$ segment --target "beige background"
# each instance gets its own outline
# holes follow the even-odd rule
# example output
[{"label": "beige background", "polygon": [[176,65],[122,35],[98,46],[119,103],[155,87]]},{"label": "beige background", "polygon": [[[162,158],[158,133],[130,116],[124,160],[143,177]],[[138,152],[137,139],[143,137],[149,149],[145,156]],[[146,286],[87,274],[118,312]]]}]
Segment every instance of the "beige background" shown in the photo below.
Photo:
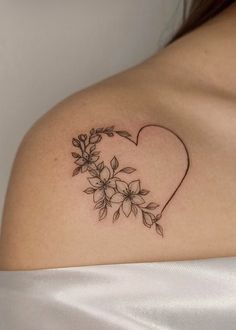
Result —
[{"label": "beige background", "polygon": [[0,159],[0,213],[1,211],[11,165],[18,145],[22,137],[35,120],[63,98],[74,92],[125,69],[139,63],[150,56],[158,50],[172,32],[181,19],[182,11],[182,0],[49,0],[0,0],[0,135],[1,150]]}]

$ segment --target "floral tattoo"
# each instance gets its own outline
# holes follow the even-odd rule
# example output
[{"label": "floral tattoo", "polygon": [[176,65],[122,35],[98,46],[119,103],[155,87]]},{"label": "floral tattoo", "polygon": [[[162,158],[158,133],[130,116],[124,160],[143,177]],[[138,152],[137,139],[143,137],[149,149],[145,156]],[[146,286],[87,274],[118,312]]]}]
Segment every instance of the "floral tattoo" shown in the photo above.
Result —
[{"label": "floral tattoo", "polygon": [[[76,167],[73,172],[73,176],[88,172],[89,176],[87,179],[90,185],[84,192],[93,195],[94,208],[98,210],[99,214],[99,220],[104,219],[108,213],[108,208],[116,207],[113,217],[113,222],[117,221],[121,214],[128,218],[132,213],[135,217],[140,214],[144,225],[149,228],[154,226],[157,233],[163,237],[163,227],[158,223],[162,216],[163,211],[172,199],[184,180],[188,172],[190,163],[188,150],[182,139],[175,133],[169,129],[158,125],[146,125],[139,130],[136,141],[131,139],[131,134],[126,131],[115,130],[115,126],[104,128],[91,129],[89,134],[81,134],[76,138],[71,139],[73,146],[77,148],[77,152],[72,152],[72,155],[75,160]],[[100,151],[97,150],[97,146],[102,139],[103,135],[110,137],[118,135],[132,142],[137,146],[138,144],[138,137],[142,129],[150,126],[156,126],[164,129],[175,135],[183,145],[186,153],[186,170],[179,184],[168,200],[159,212],[154,211],[161,206],[155,202],[146,202],[145,198],[149,194],[149,190],[143,189],[139,179],[128,182],[121,179],[119,174],[123,173],[129,175],[137,170],[130,166],[120,168],[119,160],[114,156],[110,161],[110,165],[105,165],[100,158]]]}]

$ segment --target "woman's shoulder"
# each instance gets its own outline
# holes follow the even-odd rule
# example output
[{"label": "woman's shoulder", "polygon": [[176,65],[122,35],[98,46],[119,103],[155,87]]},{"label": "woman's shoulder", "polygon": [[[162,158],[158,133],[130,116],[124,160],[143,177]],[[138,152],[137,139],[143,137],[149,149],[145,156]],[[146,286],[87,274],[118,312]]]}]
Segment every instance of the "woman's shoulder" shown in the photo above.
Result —
[{"label": "woman's shoulder", "polygon": [[[105,163],[106,154],[111,154],[115,147],[114,142],[107,147],[108,140],[113,130],[120,131],[131,129],[136,115],[140,115],[140,103],[132,102],[135,97],[134,88],[123,83],[126,79],[120,79],[118,74],[117,77],[109,79],[94,86],[87,88],[68,97],[56,105],[35,123],[25,135],[18,149],[13,166],[6,198],[2,223],[0,245],[0,264],[3,269],[25,269],[51,266],[80,264],[81,255],[90,263],[92,251],[100,249],[96,246],[106,245],[104,240],[112,242],[112,228],[107,218],[98,224],[97,211],[91,195],[86,194],[84,190],[90,185],[89,178],[93,176],[90,170],[95,167],[95,161]],[[97,144],[102,137],[103,141],[99,143],[105,151],[103,156]],[[77,142],[86,136],[88,140]],[[91,136],[92,129],[97,132]],[[109,164],[105,164],[103,168],[107,169]],[[90,144],[87,148],[83,143]],[[141,98],[136,95],[136,100]],[[79,169],[80,173],[74,174]],[[122,232],[118,231],[120,237]],[[81,147],[77,148],[80,142]],[[109,166],[109,171],[113,170]]]},{"label": "woman's shoulder", "polygon": [[[194,119],[185,110],[181,113],[175,110],[165,100],[165,106],[160,100],[166,99],[166,90],[159,88],[159,99],[150,97],[149,88],[144,88],[146,79],[140,79],[142,70],[134,69],[127,73],[123,73],[73,95],[59,103],[36,123],[25,136],[19,148],[13,167],[6,200],[0,244],[0,269],[31,269],[113,263],[187,259],[216,256],[233,255],[236,247],[232,237],[236,232],[236,226],[230,228],[235,209],[226,209],[233,201],[233,193],[235,186],[229,186],[227,199],[225,198],[224,183],[230,181],[229,172],[222,176],[221,165],[230,170],[230,162],[221,164],[220,153],[218,165],[212,175],[212,165],[216,163],[209,156],[209,149],[213,141],[209,135],[208,145],[198,149],[203,137],[194,125]],[[213,176],[220,176],[219,182],[213,182]]]}]

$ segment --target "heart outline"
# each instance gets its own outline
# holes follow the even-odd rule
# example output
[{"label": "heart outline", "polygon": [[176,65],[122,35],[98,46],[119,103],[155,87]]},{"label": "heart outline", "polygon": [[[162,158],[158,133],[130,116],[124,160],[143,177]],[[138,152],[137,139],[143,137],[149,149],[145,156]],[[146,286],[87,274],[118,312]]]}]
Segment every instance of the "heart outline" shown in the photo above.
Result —
[{"label": "heart outline", "polygon": [[[148,124],[141,127],[138,132],[134,141],[132,135],[126,131],[119,131],[115,130],[115,126],[104,128],[90,129],[89,136],[86,134],[79,134],[78,139],[72,138],[72,145],[80,149],[80,154],[72,152],[72,156],[76,159],[77,168],[74,169],[73,176],[88,171],[91,177],[87,178],[91,186],[83,191],[88,194],[93,194],[93,199],[96,204],[94,209],[99,209],[99,220],[104,219],[107,215],[107,208],[114,205],[111,203],[119,203],[119,207],[113,215],[113,222],[119,218],[121,207],[124,215],[127,217],[132,213],[136,216],[139,210],[141,212],[144,225],[149,228],[155,223],[157,233],[163,237],[163,227],[157,223],[161,218],[164,211],[176,194],[179,189],[182,185],[189,171],[190,165],[190,158],[188,149],[185,143],[181,137],[171,129],[161,125],[155,124]],[[96,144],[100,142],[103,134],[112,137],[117,134],[131,142],[136,146],[138,146],[141,132],[147,127],[154,127],[162,129],[174,136],[180,143],[184,149],[186,157],[186,167],[183,175],[177,186],[167,200],[159,213],[155,214],[149,210],[153,210],[160,206],[159,204],[152,202],[144,206],[147,202],[143,199],[142,195],[146,195],[150,192],[141,188],[140,180],[135,180],[128,183],[116,175],[121,172],[129,174],[137,170],[130,167],[126,167],[116,172],[115,171],[119,166],[119,162],[115,155],[110,162],[111,173],[109,167],[105,166],[103,161],[98,164],[100,151],[96,151]]]},{"label": "heart outline", "polygon": [[139,130],[136,136],[136,140],[134,140],[129,137],[123,137],[125,138],[137,146],[138,146],[139,138],[139,137],[141,133],[145,128],[152,127],[157,127],[163,129],[167,131],[176,137],[180,142],[184,148],[186,156],[186,166],[183,177],[181,179],[179,183],[166,202],[162,208],[160,214],[162,215],[164,211],[168,205],[172,200],[182,185],[189,171],[190,167],[190,157],[188,149],[185,143],[181,137],[179,135],[169,128],[166,127],[162,125],[154,124],[149,124],[142,126]]}]

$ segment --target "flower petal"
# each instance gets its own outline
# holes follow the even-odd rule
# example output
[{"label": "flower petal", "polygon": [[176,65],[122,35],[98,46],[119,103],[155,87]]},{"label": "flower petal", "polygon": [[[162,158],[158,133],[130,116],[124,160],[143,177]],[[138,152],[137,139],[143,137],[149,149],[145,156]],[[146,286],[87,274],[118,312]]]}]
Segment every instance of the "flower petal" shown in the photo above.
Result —
[{"label": "flower petal", "polygon": [[143,198],[141,196],[137,195],[131,195],[131,201],[132,203],[137,205],[142,204],[145,202]]},{"label": "flower petal", "polygon": [[90,162],[92,162],[92,163],[97,161],[99,158],[99,156],[91,156],[90,158]]},{"label": "flower petal", "polygon": [[130,182],[129,187],[129,191],[133,194],[138,194],[140,191],[140,180],[137,180]]},{"label": "flower petal", "polygon": [[103,189],[98,189],[94,192],[93,199],[95,203],[99,201],[104,198],[105,194]]},{"label": "flower petal", "polygon": [[118,203],[123,202],[125,198],[125,196],[123,194],[119,193],[115,193],[111,198],[111,202]]},{"label": "flower petal", "polygon": [[78,159],[78,161],[77,159],[75,163],[80,166],[84,165],[86,163],[86,159],[85,159],[82,157]]},{"label": "flower petal", "polygon": [[110,176],[110,171],[108,167],[106,166],[104,166],[104,167],[100,173],[100,178],[103,182],[107,182],[109,180]]},{"label": "flower petal", "polygon": [[111,179],[107,182],[107,184],[108,186],[114,188],[116,188],[116,183],[117,179],[113,178]]},{"label": "flower petal", "polygon": [[89,163],[89,168],[92,169],[96,170],[97,168],[95,164],[93,163]]},{"label": "flower petal", "polygon": [[115,191],[114,189],[108,186],[105,188],[105,193],[106,195],[109,199],[114,195]]},{"label": "flower petal", "polygon": [[88,168],[88,164],[86,163],[82,166],[81,171],[82,173],[86,172]]},{"label": "flower petal", "polygon": [[124,194],[128,193],[129,189],[128,191],[128,186],[126,182],[118,180],[117,182],[116,180],[116,185],[117,189],[120,193]]},{"label": "flower petal", "polygon": [[123,202],[122,207],[123,211],[127,218],[130,214],[131,212],[131,206],[132,206],[131,202],[129,198],[126,198]]},{"label": "flower petal", "polygon": [[84,159],[89,160],[89,154],[86,152],[84,152],[82,156],[83,156]]},{"label": "flower petal", "polygon": [[95,177],[90,177],[92,178],[88,178],[88,180],[93,187],[98,188],[102,187],[103,184],[100,179]]}]

